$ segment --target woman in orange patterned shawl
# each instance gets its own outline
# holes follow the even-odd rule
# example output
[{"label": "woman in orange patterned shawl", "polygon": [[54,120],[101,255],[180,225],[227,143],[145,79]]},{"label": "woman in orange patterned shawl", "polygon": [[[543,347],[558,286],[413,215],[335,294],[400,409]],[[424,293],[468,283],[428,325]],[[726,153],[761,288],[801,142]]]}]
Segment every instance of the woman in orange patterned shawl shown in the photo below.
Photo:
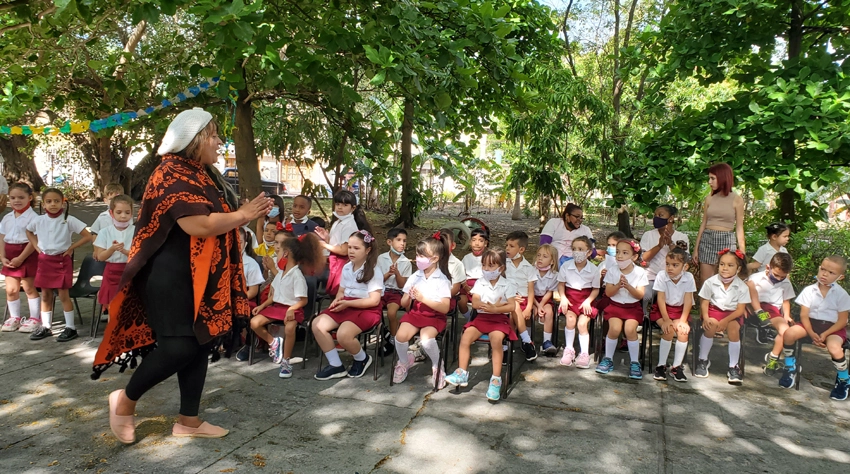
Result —
[{"label": "woman in orange patterned shawl", "polygon": [[112,364],[118,364],[122,372],[128,367],[135,368],[137,356],[144,357],[124,390],[117,390],[109,395],[110,427],[119,441],[130,444],[135,441],[135,406],[140,397],[152,387],[177,373],[181,402],[178,421],[173,428],[174,436],[222,437],[229,431],[199,420],[198,411],[211,351],[217,356],[215,339],[231,330],[233,318],[249,316],[237,228],[268,213],[272,201],[262,195],[234,212],[235,195],[211,165],[216,162],[221,141],[211,114],[199,108],[180,113],[169,126],[158,153],[164,157],[147,183],[126,268],[122,277],[120,293],[110,303],[109,322],[94,361],[94,380]]}]

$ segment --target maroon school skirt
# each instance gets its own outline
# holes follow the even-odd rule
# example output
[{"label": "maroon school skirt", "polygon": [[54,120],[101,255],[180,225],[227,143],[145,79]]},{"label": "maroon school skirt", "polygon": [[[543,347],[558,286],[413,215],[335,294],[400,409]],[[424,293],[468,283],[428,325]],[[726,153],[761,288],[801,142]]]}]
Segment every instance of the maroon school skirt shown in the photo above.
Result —
[{"label": "maroon school skirt", "polygon": [[[477,281],[477,279],[467,279],[466,282],[467,286],[469,286],[471,291]],[[462,287],[461,289],[461,294],[466,295],[471,300],[472,297],[471,292],[464,291]]]},{"label": "maroon school skirt", "polygon": [[[677,306],[670,305],[666,305],[666,309],[669,316],[671,320],[676,320],[681,319],[683,311],[683,305]],[[657,303],[654,303],[651,308],[650,315],[650,320],[653,322],[658,321],[662,317]]]},{"label": "maroon school skirt", "polygon": [[[712,319],[716,319],[714,320],[720,321],[724,319],[735,311],[725,311],[711,304],[709,305],[708,316]],[[736,319],[739,324],[743,324],[743,317],[740,317]]]},{"label": "maroon school skirt", "polygon": [[774,305],[762,302],[760,304],[762,309],[770,315],[770,319],[778,318],[782,317],[780,308]]},{"label": "maroon school skirt", "polygon": [[[336,323],[341,324],[347,321],[352,322],[358,326],[363,332],[372,329],[381,320],[382,312],[382,308],[380,304],[372,308],[347,308],[339,312],[332,312],[327,309],[321,313],[331,317]],[[344,300],[354,300],[359,298],[344,297]]]},{"label": "maroon school skirt", "polygon": [[107,306],[118,293],[120,281],[124,270],[126,266],[126,263],[113,263],[107,262],[104,269],[102,283],[98,295],[98,302],[102,305]]},{"label": "maroon school skirt", "polygon": [[414,301],[410,311],[405,313],[401,319],[401,322],[410,324],[415,327],[421,329],[427,327],[434,327],[439,334],[445,330],[447,323],[447,319],[446,315],[438,312],[424,304],[418,301]]},{"label": "maroon school skirt", "polygon": [[464,329],[473,327],[483,334],[488,334],[495,331],[501,332],[507,335],[510,341],[514,341],[518,339],[516,332],[510,327],[510,317],[506,314],[495,314],[479,313],[473,320],[465,324]]},{"label": "maroon school skirt", "polygon": [[[587,288],[579,290],[566,287],[565,289],[566,297],[570,304],[568,310],[577,315],[582,314],[581,309],[582,303],[589,297],[593,290],[593,288]],[[597,317],[598,311],[593,303],[592,308],[591,317]]]},{"label": "maroon school skirt", "polygon": [[[539,296],[535,295],[535,299],[537,303],[540,303],[542,300],[543,296]],[[546,304],[546,305],[554,307],[553,300],[554,299],[550,297],[549,301]]]},{"label": "maroon school skirt", "polygon": [[382,297],[382,304],[385,308],[390,303],[395,304],[401,307],[401,301],[403,294],[402,290],[389,289],[385,289],[384,293]]},{"label": "maroon school skirt", "polygon": [[625,304],[619,303],[615,301],[611,300],[603,313],[604,320],[608,320],[612,318],[620,319],[624,321],[631,320],[642,322],[644,318],[643,310],[641,301]]},{"label": "maroon school skirt", "polygon": [[[38,263],[38,253],[32,252],[20,266],[16,268],[3,267],[0,274],[11,277],[22,278],[34,277],[37,275]],[[28,244],[19,244],[5,243],[5,252],[6,258],[10,260],[17,257],[21,254]]]},{"label": "maroon school skirt", "polygon": [[335,297],[339,289],[341,278],[342,268],[351,260],[347,257],[339,256],[335,254],[331,254],[328,261],[329,271],[328,278],[326,284],[326,293],[331,296]]},{"label": "maroon school skirt", "polygon": [[73,284],[73,264],[71,256],[38,254],[38,270],[34,282],[34,286],[43,289],[70,289]]},{"label": "maroon school skirt", "polygon": [[611,302],[610,297],[604,295],[604,291],[600,291],[600,295],[596,301],[595,306],[598,311],[605,311],[608,306]]},{"label": "maroon school skirt", "polygon": [[[832,326],[833,324],[832,322],[810,319],[810,321],[813,331],[818,334],[821,334]],[[842,344],[847,341],[847,331],[845,327],[831,334],[838,336],[842,339]]]},{"label": "maroon school skirt", "polygon": [[[277,303],[274,303],[261,311],[260,315],[270,319],[284,321],[286,317],[286,314],[290,307],[290,306]],[[305,318],[302,308],[294,311],[295,321],[302,324]]]}]

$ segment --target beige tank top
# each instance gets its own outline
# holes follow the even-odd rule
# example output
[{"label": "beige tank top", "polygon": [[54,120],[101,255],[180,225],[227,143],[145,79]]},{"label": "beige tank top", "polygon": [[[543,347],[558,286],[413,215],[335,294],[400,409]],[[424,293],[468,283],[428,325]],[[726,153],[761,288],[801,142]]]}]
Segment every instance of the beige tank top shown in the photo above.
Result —
[{"label": "beige tank top", "polygon": [[726,196],[724,196],[720,193],[711,196],[708,201],[708,207],[706,213],[706,228],[717,228],[734,229],[736,221],[734,203],[738,195],[733,191]]}]

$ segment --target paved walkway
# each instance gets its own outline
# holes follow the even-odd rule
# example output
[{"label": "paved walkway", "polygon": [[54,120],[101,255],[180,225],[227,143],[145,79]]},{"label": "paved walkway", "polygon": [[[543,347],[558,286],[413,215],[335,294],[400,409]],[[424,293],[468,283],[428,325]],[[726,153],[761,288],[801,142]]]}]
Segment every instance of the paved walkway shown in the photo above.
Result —
[{"label": "paved walkway", "polygon": [[[767,349],[748,339],[745,353],[750,370],[742,387],[729,386],[725,380],[726,343],[718,341],[712,353],[713,372],[708,379],[660,383],[647,376],[641,381],[628,381],[622,354],[618,354],[616,372],[603,377],[590,370],[560,367],[555,359],[542,358],[522,366],[510,398],[493,405],[485,399],[489,369],[485,348],[478,347],[469,388],[458,394],[446,390],[430,395],[428,363],[416,365],[406,383],[389,388],[388,365],[381,370],[378,382],[369,377],[322,382],[314,381],[315,358],[288,380],[278,379],[276,367],[264,356],[252,366],[230,359],[211,365],[202,404],[202,417],[233,430],[221,440],[176,439],[169,436],[178,408],[177,381],[171,378],[148,393],[138,404],[138,442],[132,446],[119,445],[108,430],[106,394],[125,385],[130,375],[111,369],[95,382],[89,378],[91,362],[99,340],[87,338],[91,302],[80,300],[85,321],[80,338],[64,345],[52,339],[32,342],[22,333],[0,333],[0,464],[3,472],[192,473],[252,472],[343,473],[390,472],[406,473],[671,472],[846,472],[850,464],[850,402],[834,402],[827,399],[834,373],[827,356],[806,350],[804,378],[799,392],[778,389],[775,379],[760,374],[760,360]],[[54,333],[63,326],[57,316]]]}]

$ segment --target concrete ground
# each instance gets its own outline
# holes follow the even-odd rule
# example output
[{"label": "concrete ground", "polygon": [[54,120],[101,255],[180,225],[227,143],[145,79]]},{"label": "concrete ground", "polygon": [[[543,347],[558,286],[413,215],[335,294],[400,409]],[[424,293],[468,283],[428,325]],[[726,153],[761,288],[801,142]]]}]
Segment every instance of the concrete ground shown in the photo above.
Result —
[{"label": "concrete ground", "polygon": [[[470,386],[459,394],[448,391],[429,393],[430,364],[418,363],[405,383],[389,388],[389,357],[376,382],[370,376],[326,382],[313,381],[317,361],[311,355],[306,371],[299,364],[292,379],[279,379],[277,368],[262,354],[252,366],[234,359],[211,364],[202,403],[202,418],[232,430],[227,437],[217,440],[171,438],[170,431],[178,410],[178,386],[174,377],[151,390],[138,404],[136,445],[120,445],[108,431],[107,393],[124,386],[130,376],[111,369],[95,382],[89,378],[91,362],[103,330],[94,340],[88,337],[92,302],[80,300],[84,321],[79,339],[60,345],[54,338],[31,342],[23,333],[0,333],[0,471],[23,473],[73,472],[188,473],[271,472],[338,473],[396,472],[400,473],[675,472],[842,472],[850,468],[850,402],[834,402],[828,398],[835,372],[826,354],[807,347],[800,391],[779,389],[776,380],[759,371],[766,346],[757,346],[751,332],[744,350],[749,369],[743,387],[732,387],[725,381],[726,343],[718,340],[711,355],[713,365],[709,379],[689,379],[688,383],[655,382],[648,373],[642,381],[629,381],[623,355],[618,353],[616,372],[602,377],[592,370],[560,367],[557,358],[542,358],[517,368],[516,383],[508,399],[494,404],[484,398],[490,371],[485,347],[477,347],[471,370]],[[74,212],[91,222],[100,208],[93,206]],[[62,330],[61,316],[55,316],[54,334]]]}]

